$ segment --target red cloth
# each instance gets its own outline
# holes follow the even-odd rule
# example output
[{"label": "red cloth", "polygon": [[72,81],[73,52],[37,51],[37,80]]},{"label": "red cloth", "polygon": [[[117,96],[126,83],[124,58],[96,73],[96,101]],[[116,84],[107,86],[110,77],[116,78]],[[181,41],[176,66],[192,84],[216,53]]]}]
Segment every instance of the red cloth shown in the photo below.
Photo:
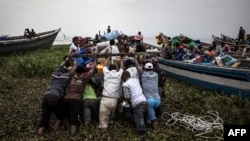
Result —
[{"label": "red cloth", "polygon": [[143,37],[140,35],[135,35],[135,40],[142,40]]}]

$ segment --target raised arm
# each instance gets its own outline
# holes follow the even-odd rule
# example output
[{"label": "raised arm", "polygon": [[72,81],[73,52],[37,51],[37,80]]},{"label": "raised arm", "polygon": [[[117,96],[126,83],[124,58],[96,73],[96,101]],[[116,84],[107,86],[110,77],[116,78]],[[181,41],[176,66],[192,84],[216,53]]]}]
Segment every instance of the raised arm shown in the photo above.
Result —
[{"label": "raised arm", "polygon": [[139,74],[141,74],[143,70],[142,69],[139,64],[137,58],[136,54],[134,57],[134,59],[135,65],[137,70]]},{"label": "raised arm", "polygon": [[97,54],[94,55],[94,60],[92,68],[88,71],[93,74],[95,70],[97,62]]},{"label": "raised arm", "polygon": [[65,59],[61,62],[60,66],[62,66],[63,67],[69,59],[69,58],[66,54],[63,59]]},{"label": "raised arm", "polygon": [[104,63],[104,67],[105,65],[106,67],[109,62],[112,55],[111,51],[108,55],[108,56],[105,61]]},{"label": "raised arm", "polygon": [[120,69],[124,69],[124,63],[123,56],[124,58],[124,53],[120,53]]},{"label": "raised arm", "polygon": [[76,66],[77,68],[76,61],[74,59],[71,63],[71,65],[72,67],[70,71],[71,75],[74,75],[75,74]]}]

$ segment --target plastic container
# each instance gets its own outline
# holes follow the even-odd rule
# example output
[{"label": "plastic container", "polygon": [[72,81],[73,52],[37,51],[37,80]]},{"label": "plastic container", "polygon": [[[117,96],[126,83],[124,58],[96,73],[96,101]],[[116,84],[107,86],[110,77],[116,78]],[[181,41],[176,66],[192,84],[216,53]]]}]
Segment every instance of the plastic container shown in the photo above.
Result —
[{"label": "plastic container", "polygon": [[103,73],[103,65],[101,64],[97,64],[96,69],[97,69],[97,73]]}]

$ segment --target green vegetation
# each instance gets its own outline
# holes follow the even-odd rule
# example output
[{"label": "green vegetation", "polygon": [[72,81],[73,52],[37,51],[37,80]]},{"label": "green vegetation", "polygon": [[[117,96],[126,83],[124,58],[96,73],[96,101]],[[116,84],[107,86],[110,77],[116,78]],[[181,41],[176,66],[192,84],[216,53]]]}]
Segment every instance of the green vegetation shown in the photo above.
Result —
[{"label": "green vegetation", "polygon": [[[185,128],[180,122],[176,122],[173,126],[166,125],[167,121],[172,117],[166,115],[178,112],[181,114],[197,117],[203,117],[208,115],[207,111],[217,111],[219,117],[223,122],[225,124],[249,124],[250,118],[250,101],[239,97],[228,96],[222,93],[210,90],[205,90],[180,81],[172,78],[167,78],[164,89],[166,93],[164,98],[162,99],[163,117],[158,119],[160,128],[158,132],[151,131],[151,127],[147,126],[147,134],[143,137],[139,137],[136,133],[135,126],[132,124],[125,121],[121,115],[117,114],[114,124],[110,126],[110,132],[104,135],[98,128],[98,122],[94,123],[86,127],[81,125],[76,136],[72,137],[70,135],[69,125],[65,122],[61,129],[57,132],[49,131],[43,136],[37,136],[37,131],[40,118],[42,95],[48,84],[50,76],[55,67],[60,63],[63,57],[68,50],[69,45],[65,45],[61,46],[53,46],[51,50],[40,50],[21,55],[6,57],[1,57],[0,66],[0,120],[0,140],[12,141],[17,140],[21,140],[25,141],[30,140],[56,140],[60,141],[77,140],[134,140],[157,140],[166,140],[170,141],[175,140],[187,141],[192,140],[217,140],[215,139],[206,139],[194,136],[200,131],[192,131],[192,128]],[[216,137],[223,136],[222,130],[215,129],[214,131],[203,136]],[[51,125],[55,122],[54,116],[52,116]]]}]

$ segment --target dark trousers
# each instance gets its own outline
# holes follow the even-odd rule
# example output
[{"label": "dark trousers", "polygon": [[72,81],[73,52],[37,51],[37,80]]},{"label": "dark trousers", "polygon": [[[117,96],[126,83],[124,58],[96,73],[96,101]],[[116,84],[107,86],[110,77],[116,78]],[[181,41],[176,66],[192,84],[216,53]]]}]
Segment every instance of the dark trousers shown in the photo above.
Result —
[{"label": "dark trousers", "polygon": [[80,113],[81,109],[81,101],[77,99],[67,98],[68,99],[64,99],[64,111],[67,118],[69,118],[69,124],[72,125],[77,125],[79,122]]},{"label": "dark trousers", "polygon": [[142,103],[133,108],[133,114],[134,120],[136,124],[138,133],[146,131],[145,130],[145,117],[147,113],[147,103],[145,102]]},{"label": "dark trousers", "polygon": [[97,99],[87,99],[83,100],[83,107],[82,105],[83,111],[82,109],[83,121],[85,123],[90,123],[92,120],[93,119],[97,121],[98,121],[99,113],[99,100]]},{"label": "dark trousers", "polygon": [[62,120],[64,116],[63,115],[63,109],[62,105],[63,99],[58,96],[50,94],[46,94],[46,96],[45,94],[42,100],[42,111],[40,123],[40,127],[48,127],[49,125],[49,121],[52,114],[53,112],[58,120]]},{"label": "dark trousers", "polygon": [[239,36],[238,39],[238,44],[245,42],[244,41],[244,36]]}]

